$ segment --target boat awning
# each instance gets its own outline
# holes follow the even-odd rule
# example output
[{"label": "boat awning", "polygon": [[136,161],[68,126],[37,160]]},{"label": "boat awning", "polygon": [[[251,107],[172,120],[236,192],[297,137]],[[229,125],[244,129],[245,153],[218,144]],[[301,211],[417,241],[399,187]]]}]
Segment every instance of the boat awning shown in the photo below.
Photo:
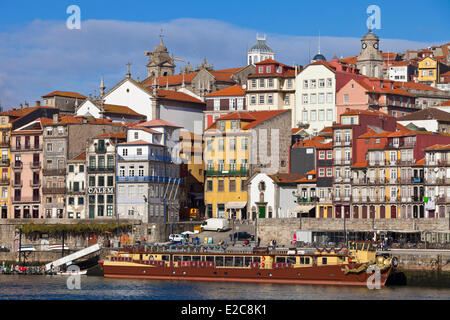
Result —
[{"label": "boat awning", "polygon": [[243,201],[245,202],[228,202],[226,205],[226,209],[242,209],[246,206],[247,202]]}]

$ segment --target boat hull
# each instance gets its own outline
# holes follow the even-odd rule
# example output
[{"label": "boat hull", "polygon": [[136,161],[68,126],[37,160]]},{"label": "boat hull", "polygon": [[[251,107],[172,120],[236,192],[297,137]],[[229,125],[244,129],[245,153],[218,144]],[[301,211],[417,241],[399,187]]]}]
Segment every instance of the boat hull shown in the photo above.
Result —
[{"label": "boat hull", "polygon": [[[130,265],[120,264],[103,264],[104,277],[113,278],[130,278],[139,279],[172,280],[209,281],[228,282],[269,283],[288,284],[340,285],[353,286],[368,286],[368,283],[374,283],[374,274],[369,274],[364,271],[359,273],[345,273],[342,265],[318,266],[295,268],[284,268],[270,269],[248,268],[205,267],[204,268],[182,267],[169,267],[151,266],[135,264]],[[384,286],[392,269],[390,268],[380,274],[380,286]],[[350,268],[357,268],[360,264],[351,264]]]}]

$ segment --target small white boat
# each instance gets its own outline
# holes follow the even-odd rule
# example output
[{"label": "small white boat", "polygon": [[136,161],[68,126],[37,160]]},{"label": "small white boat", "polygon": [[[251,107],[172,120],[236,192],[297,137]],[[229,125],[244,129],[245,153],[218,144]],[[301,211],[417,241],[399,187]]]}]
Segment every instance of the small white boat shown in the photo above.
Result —
[{"label": "small white boat", "polygon": [[36,251],[36,249],[32,246],[21,246],[20,249],[17,250],[17,252],[21,251],[22,252],[29,251],[27,252],[32,251]]},{"label": "small white boat", "polygon": [[66,272],[59,271],[55,273],[58,275],[68,276],[73,275],[85,275],[87,274],[87,270],[81,270],[79,271],[64,271]]},{"label": "small white boat", "polygon": [[[51,244],[48,246],[48,250],[57,250],[61,251],[62,249],[62,244]],[[64,245],[64,250],[69,250],[69,247],[66,245]]]}]

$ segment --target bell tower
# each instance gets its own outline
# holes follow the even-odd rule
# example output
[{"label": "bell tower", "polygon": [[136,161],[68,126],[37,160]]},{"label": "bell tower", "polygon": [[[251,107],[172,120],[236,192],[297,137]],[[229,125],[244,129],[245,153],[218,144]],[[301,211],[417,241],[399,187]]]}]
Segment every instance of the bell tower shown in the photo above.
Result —
[{"label": "bell tower", "polygon": [[379,49],[379,39],[369,28],[369,32],[361,38],[361,52],[357,59],[357,67],[362,75],[370,77],[381,78],[383,75],[383,57],[381,52]]},{"label": "bell tower", "polygon": [[147,69],[148,77],[158,77],[174,75],[175,71],[175,58],[170,56],[168,51],[163,42],[163,36],[161,33],[160,38],[160,44],[156,46],[152,52],[145,52],[145,55],[149,56],[148,64],[146,65]]}]

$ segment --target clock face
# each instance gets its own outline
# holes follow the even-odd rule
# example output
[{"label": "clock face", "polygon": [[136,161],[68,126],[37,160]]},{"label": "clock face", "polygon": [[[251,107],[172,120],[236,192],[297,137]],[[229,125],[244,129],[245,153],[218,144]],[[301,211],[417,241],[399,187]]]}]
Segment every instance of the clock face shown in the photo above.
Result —
[{"label": "clock face", "polygon": [[378,49],[378,43],[374,43],[373,46],[375,49]]},{"label": "clock face", "polygon": [[366,49],[367,45],[366,43],[363,43],[362,46],[363,49]]}]

